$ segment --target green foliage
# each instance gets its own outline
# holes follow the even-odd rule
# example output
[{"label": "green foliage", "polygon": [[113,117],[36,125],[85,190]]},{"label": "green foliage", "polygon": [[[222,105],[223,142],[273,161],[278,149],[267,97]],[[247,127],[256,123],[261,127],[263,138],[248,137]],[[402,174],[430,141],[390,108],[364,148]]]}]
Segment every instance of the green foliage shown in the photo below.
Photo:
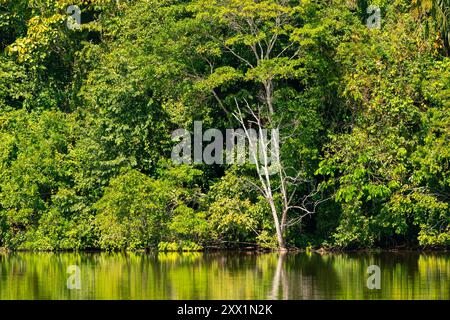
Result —
[{"label": "green foliage", "polygon": [[328,182],[337,187],[335,199],[342,206],[342,217],[335,236],[337,245],[362,247],[419,241],[419,245],[448,245],[449,210],[448,205],[449,186],[447,178],[449,141],[448,122],[448,59],[435,63],[436,58],[433,54],[433,39],[426,41],[420,40],[421,28],[411,16],[402,15],[402,19],[390,13],[386,29],[372,35],[362,32],[358,35],[365,40],[341,45],[339,55],[343,64],[348,66],[348,73],[344,75],[342,91],[347,103],[359,107],[349,111],[352,121],[345,132],[333,135],[325,158],[318,172],[332,177]]},{"label": "green foliage", "polygon": [[[49,249],[66,247],[75,248],[83,247],[86,243],[81,239],[89,232],[89,227],[84,230],[89,220],[78,220],[77,213],[85,212],[84,201],[70,191],[73,185],[73,181],[69,159],[70,150],[73,146],[71,139],[73,126],[70,117],[58,111],[34,111],[30,113],[23,110],[18,110],[0,114],[0,143],[1,147],[0,166],[0,212],[3,222],[3,234],[1,244],[15,248],[22,246],[22,240],[25,248],[34,247]],[[33,245],[34,240],[38,240],[42,245]]]},{"label": "green foliage", "polygon": [[267,206],[263,199],[259,199],[253,191],[252,193],[250,186],[240,180],[236,172],[230,171],[219,181],[212,186],[207,198],[208,210],[208,224],[212,240],[216,242],[232,245],[238,242],[254,242],[254,240],[261,245],[272,247],[274,239],[273,234],[273,227]]},{"label": "green foliage", "polygon": [[[276,248],[275,230],[269,206],[253,186],[258,182],[252,165],[235,166],[171,165],[171,132],[178,128],[191,128],[194,120],[222,130],[238,126],[231,113],[236,111],[236,101],[267,106],[273,117],[267,127],[279,127],[282,138],[281,157],[288,171],[299,172],[297,179],[305,183],[288,189],[296,201],[313,192],[313,201],[324,200],[302,224],[285,230],[288,245],[305,247],[332,246],[347,248],[402,245],[428,247],[448,247],[450,243],[450,145],[450,60],[448,56],[448,12],[445,1],[373,1],[382,8],[382,28],[378,30],[365,27],[367,1],[196,0],[114,1],[110,0],[56,1],[0,0],[0,246],[15,249],[49,250],[98,248],[112,250],[157,248],[162,251],[194,251],[211,246],[233,246],[255,244],[265,248]],[[74,31],[66,27],[66,7],[75,4],[83,8],[82,27]],[[282,199],[275,193],[275,205],[281,208]],[[274,179],[273,190],[279,190],[280,182]],[[288,220],[302,213],[294,210]]]},{"label": "green foliage", "polygon": [[203,212],[196,212],[195,210],[184,205],[178,207],[174,210],[172,218],[169,224],[168,228],[172,236],[176,239],[191,239],[198,242],[202,240],[206,240],[209,233],[210,233],[206,219],[206,214]]},{"label": "green foliage", "polygon": [[136,170],[124,171],[118,176],[112,179],[103,196],[93,207],[99,211],[94,221],[99,233],[99,246],[104,249],[144,249],[157,245],[165,231],[165,224],[173,207],[176,206],[179,195],[170,182],[152,179]]}]

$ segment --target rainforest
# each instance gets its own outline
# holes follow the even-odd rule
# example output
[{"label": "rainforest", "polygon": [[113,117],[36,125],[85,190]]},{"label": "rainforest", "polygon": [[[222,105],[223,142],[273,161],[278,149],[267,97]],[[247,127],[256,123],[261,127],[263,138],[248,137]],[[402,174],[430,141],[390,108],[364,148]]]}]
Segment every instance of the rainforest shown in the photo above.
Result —
[{"label": "rainforest", "polygon": [[[288,250],[293,249],[348,250],[386,248],[423,249],[449,249],[450,237],[450,1],[444,0],[115,0],[0,0],[0,251],[124,250],[195,251],[218,249]],[[173,161],[173,150],[179,142],[173,133],[181,129],[189,134],[197,121],[214,133],[207,138],[239,128],[250,138],[250,131],[277,130],[279,142],[274,150],[265,147],[264,138],[255,161],[213,163],[206,161]],[[275,165],[269,169],[267,156],[275,157]]]}]

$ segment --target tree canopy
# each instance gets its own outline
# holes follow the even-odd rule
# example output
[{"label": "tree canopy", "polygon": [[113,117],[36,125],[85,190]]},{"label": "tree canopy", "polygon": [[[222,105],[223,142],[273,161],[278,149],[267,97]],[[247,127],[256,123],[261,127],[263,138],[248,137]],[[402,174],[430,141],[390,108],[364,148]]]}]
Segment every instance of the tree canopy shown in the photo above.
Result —
[{"label": "tree canopy", "polygon": [[[263,248],[290,247],[365,248],[401,246],[416,247],[448,247],[450,243],[450,24],[450,6],[447,0],[414,1],[270,0],[140,0],[124,1],[102,0],[0,0],[0,248],[46,250],[101,248],[107,250],[139,249],[180,250],[254,245]],[[172,132],[180,127],[191,131],[195,121],[202,121],[205,128],[257,128],[255,117],[261,126],[280,131],[279,166],[275,173],[265,174],[256,163],[212,165],[201,163],[176,164],[171,161]],[[82,9],[80,28],[67,28],[70,4]],[[381,11],[380,28],[368,28],[369,5],[376,5]]]}]

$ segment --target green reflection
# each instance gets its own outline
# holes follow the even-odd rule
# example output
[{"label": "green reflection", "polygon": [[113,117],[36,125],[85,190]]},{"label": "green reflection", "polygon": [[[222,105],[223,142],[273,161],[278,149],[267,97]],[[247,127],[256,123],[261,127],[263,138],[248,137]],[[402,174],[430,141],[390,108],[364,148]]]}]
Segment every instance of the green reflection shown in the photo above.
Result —
[{"label": "green reflection", "polygon": [[[0,299],[446,299],[450,299],[450,253],[382,253],[360,254],[298,254],[214,253],[170,253],[148,254],[126,253],[14,253],[0,255]],[[381,290],[369,290],[366,285],[368,265],[378,265],[381,269]],[[80,267],[81,289],[72,291],[67,288],[67,269],[72,264]]]}]

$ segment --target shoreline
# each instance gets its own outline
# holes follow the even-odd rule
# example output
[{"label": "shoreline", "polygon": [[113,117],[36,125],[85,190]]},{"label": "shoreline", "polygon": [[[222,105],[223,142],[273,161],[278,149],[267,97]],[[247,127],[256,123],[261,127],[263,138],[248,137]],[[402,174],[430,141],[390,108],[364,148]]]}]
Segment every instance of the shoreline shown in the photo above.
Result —
[{"label": "shoreline", "polygon": [[178,253],[182,254],[187,253],[249,253],[258,254],[277,253],[286,254],[307,253],[328,254],[336,254],[343,253],[347,254],[354,253],[431,253],[450,253],[450,248],[375,248],[353,249],[339,249],[335,248],[331,249],[326,249],[322,248],[316,249],[308,249],[290,248],[285,250],[271,249],[262,249],[223,248],[205,249],[201,250],[167,251],[160,251],[156,249],[140,250],[112,250],[92,249],[74,250],[76,249],[54,250],[28,250],[24,249],[14,250],[8,248],[0,247],[0,254],[21,253],[139,253],[143,254],[158,253]]}]

